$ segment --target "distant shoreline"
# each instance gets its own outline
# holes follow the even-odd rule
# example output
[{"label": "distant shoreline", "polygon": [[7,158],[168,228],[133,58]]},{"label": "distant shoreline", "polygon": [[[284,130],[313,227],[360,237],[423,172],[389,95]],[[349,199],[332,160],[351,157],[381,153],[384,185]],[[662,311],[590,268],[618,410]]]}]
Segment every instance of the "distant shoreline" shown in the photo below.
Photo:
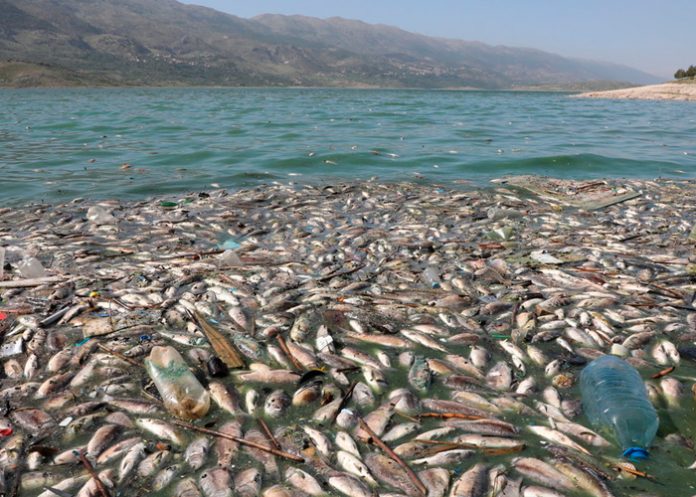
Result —
[{"label": "distant shoreline", "polygon": [[628,99],[655,100],[690,101],[696,101],[696,81],[684,81],[682,82],[672,82],[660,84],[605,91],[597,91],[581,93],[575,96],[582,98]]}]

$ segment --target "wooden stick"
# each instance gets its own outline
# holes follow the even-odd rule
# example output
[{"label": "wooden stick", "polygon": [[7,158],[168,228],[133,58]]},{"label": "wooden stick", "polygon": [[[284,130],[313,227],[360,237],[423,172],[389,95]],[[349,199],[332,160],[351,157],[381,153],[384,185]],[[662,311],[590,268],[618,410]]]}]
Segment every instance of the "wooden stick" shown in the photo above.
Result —
[{"label": "wooden stick", "polygon": [[281,349],[285,355],[289,358],[296,370],[301,371],[305,369],[298,361],[291,352],[288,347],[283,337],[279,334],[277,334],[276,339]]},{"label": "wooden stick", "polygon": [[667,375],[671,373],[675,370],[675,366],[671,366],[669,367],[664,369],[655,374],[650,378],[654,379],[657,379]]},{"label": "wooden stick", "polygon": [[261,418],[256,418],[258,424],[264,433],[266,437],[271,443],[275,449],[281,450],[281,446],[273,434],[266,422]]},{"label": "wooden stick", "polygon": [[172,420],[172,423],[185,428],[207,434],[231,440],[243,445],[260,450],[297,462],[304,462],[304,458],[276,449],[252,442],[242,438],[237,437],[213,430],[196,426],[179,420]]},{"label": "wooden stick", "polygon": [[349,386],[338,407],[331,420],[331,424],[335,423],[336,418],[340,412],[347,404],[350,400],[352,396],[354,389],[358,382],[353,381]]},{"label": "wooden stick", "polygon": [[143,365],[132,359],[118,352],[108,348],[99,342],[97,345],[100,349],[109,354],[113,355],[122,360],[130,364],[135,366],[142,367]]},{"label": "wooden stick", "polygon": [[653,481],[657,480],[652,476],[645,472],[638,470],[632,468],[624,464],[621,463],[614,466],[614,470],[623,471],[630,474],[648,479]]},{"label": "wooden stick", "polygon": [[460,419],[475,420],[482,419],[486,419],[484,416],[470,415],[460,413],[450,412],[438,413],[440,412],[427,412],[425,413],[421,413],[417,416],[422,417],[430,417],[448,419],[453,418]]},{"label": "wooden stick", "polygon": [[54,276],[52,277],[32,278],[28,279],[12,280],[4,281],[0,281],[0,288],[24,288],[40,286],[44,284],[61,282],[65,280],[65,277]]},{"label": "wooden stick", "polygon": [[99,477],[97,473],[92,466],[85,456],[84,450],[79,452],[80,460],[90,475],[95,481],[98,489],[102,497],[111,497],[108,491]]},{"label": "wooden stick", "polygon": [[436,447],[443,447],[438,452],[455,449],[463,449],[478,450],[488,455],[504,455],[519,452],[525,449],[524,443],[514,447],[490,448],[482,447],[476,445],[458,442],[452,442],[432,440],[416,440],[420,442],[433,445]]},{"label": "wooden stick", "polygon": [[423,496],[427,495],[428,491],[415,472],[390,448],[380,439],[364,420],[361,416],[358,420],[362,429],[366,431],[374,443],[384,451],[387,455],[404,469],[414,484]]}]

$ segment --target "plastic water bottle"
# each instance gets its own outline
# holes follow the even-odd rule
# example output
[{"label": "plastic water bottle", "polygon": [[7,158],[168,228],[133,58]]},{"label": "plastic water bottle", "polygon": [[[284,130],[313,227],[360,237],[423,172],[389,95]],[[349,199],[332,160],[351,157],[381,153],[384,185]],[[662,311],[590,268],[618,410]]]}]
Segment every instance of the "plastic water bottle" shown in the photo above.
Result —
[{"label": "plastic water bottle", "polygon": [[154,346],[145,362],[146,368],[161,396],[166,409],[173,414],[184,419],[196,419],[202,417],[208,412],[210,405],[210,397],[208,392],[200,383],[190,370],[181,355],[172,346]]},{"label": "plastic water bottle", "polygon": [[439,273],[435,267],[429,266],[423,271],[422,276],[424,281],[433,289],[440,288],[440,282],[441,284]]},{"label": "plastic water bottle", "polygon": [[647,391],[639,372],[626,362],[616,356],[606,355],[593,360],[581,373],[580,384],[583,408],[591,424],[597,428],[607,428],[612,430],[622,449],[624,457],[640,459],[648,458],[648,448],[656,434],[659,424],[658,416],[648,397]]},{"label": "plastic water bottle", "polygon": [[46,272],[44,268],[39,260],[33,257],[27,257],[17,264],[16,268],[22,278],[41,278],[45,276]]}]

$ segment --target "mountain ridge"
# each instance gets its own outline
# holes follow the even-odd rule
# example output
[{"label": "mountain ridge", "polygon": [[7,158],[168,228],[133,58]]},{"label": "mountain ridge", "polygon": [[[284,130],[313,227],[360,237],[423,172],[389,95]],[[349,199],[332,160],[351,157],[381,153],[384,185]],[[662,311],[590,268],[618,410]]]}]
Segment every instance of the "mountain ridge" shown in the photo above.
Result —
[{"label": "mountain ridge", "polygon": [[[0,0],[0,86],[49,86],[53,83],[72,85],[149,85],[299,86],[396,87],[509,89],[551,85],[562,86],[596,81],[610,82],[653,83],[659,79],[640,71],[615,64],[572,59],[534,49],[487,45],[483,43],[430,37],[394,27],[335,17],[326,19],[268,14],[246,19],[199,6],[182,4],[174,0]],[[52,74],[60,74],[60,78],[52,79]]]}]

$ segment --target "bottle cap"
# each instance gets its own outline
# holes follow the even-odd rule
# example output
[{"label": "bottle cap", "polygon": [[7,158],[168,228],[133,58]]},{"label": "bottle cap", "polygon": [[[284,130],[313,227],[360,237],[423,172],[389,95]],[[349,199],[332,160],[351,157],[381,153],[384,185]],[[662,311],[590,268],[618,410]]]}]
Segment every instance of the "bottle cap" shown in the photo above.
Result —
[{"label": "bottle cap", "polygon": [[629,447],[622,454],[624,458],[631,459],[646,459],[650,456],[646,449],[639,447]]}]

